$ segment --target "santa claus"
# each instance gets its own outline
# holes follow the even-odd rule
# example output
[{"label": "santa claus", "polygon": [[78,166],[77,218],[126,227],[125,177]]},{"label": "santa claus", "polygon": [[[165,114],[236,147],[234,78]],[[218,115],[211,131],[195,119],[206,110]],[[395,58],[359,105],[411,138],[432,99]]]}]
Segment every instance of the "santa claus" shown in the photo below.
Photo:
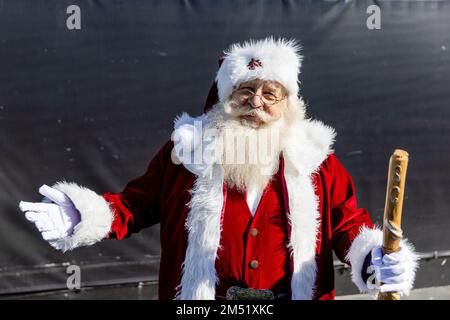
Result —
[{"label": "santa claus", "polygon": [[159,299],[217,299],[226,296],[229,288],[239,287],[252,293],[263,288],[279,299],[334,299],[333,253],[352,268],[352,279],[361,292],[396,291],[406,295],[412,287],[417,266],[417,257],[411,244],[402,239],[400,252],[381,256],[382,231],[373,226],[367,210],[357,207],[354,184],[351,177],[333,153],[334,131],[331,127],[305,117],[305,104],[299,96],[299,74],[302,58],[297,41],[270,38],[235,44],[225,51],[204,114],[194,118],[184,114],[176,119],[172,137],[150,162],[146,173],[128,183],[122,192],[98,194],[74,183],[58,182],[51,187],[44,185],[39,190],[45,197],[41,203],[21,202],[20,207],[28,220],[36,224],[44,239],[57,249],[64,251],[93,244],[107,238],[122,239],[143,228],[159,223],[161,228],[161,258],[159,280]]}]

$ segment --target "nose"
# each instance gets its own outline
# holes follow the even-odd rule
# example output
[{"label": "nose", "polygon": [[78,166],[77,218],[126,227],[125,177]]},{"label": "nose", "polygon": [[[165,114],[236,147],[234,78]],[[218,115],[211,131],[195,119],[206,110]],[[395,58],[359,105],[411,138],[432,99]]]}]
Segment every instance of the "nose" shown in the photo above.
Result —
[{"label": "nose", "polygon": [[260,96],[255,94],[251,97],[250,97],[248,101],[251,107],[257,109],[255,108],[259,108],[263,106],[262,102],[260,98]]}]

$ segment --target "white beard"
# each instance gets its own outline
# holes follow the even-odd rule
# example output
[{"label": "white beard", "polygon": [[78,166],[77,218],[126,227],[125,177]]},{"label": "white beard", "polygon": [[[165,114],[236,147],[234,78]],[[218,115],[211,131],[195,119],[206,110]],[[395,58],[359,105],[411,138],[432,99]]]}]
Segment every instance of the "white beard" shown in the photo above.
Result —
[{"label": "white beard", "polygon": [[[286,111],[279,119],[266,122],[259,128],[254,128],[251,124],[241,120],[234,112],[230,112],[229,102],[216,104],[213,108],[207,115],[212,122],[214,127],[220,130],[222,135],[222,165],[224,176],[224,180],[229,188],[234,188],[242,193],[250,187],[263,190],[278,170],[281,150],[281,140],[290,123],[286,120]],[[269,120],[268,115],[262,115],[261,119],[265,121]]]}]

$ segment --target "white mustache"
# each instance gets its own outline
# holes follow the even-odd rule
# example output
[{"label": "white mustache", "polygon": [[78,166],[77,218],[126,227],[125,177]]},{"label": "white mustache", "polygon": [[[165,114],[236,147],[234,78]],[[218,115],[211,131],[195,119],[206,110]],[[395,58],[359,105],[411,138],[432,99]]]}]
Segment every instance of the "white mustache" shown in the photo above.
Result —
[{"label": "white mustache", "polygon": [[257,117],[265,122],[267,122],[264,120],[269,120],[272,118],[268,113],[261,109],[257,109],[247,106],[244,106],[236,108],[236,116],[253,116]]},{"label": "white mustache", "polygon": [[264,123],[268,123],[273,121],[274,117],[261,108],[254,108],[248,104],[244,105],[240,105],[240,104],[234,101],[230,101],[225,104],[225,113],[234,118],[238,118],[241,116],[252,116],[256,117]]}]

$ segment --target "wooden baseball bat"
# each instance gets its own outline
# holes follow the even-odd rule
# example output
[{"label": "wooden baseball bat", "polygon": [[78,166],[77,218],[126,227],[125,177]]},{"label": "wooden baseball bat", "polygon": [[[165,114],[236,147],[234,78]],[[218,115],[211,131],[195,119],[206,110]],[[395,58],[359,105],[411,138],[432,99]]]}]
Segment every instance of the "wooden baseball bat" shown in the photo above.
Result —
[{"label": "wooden baseball bat", "polygon": [[[400,149],[396,149],[390,158],[389,164],[386,197],[383,222],[383,237],[382,250],[383,254],[387,254],[395,252],[399,250],[400,242],[403,237],[403,233],[401,227],[401,222],[405,185],[408,162],[408,153],[405,151]],[[383,293],[379,292],[377,299],[380,300],[399,300],[400,296],[397,292],[389,292]]]}]

